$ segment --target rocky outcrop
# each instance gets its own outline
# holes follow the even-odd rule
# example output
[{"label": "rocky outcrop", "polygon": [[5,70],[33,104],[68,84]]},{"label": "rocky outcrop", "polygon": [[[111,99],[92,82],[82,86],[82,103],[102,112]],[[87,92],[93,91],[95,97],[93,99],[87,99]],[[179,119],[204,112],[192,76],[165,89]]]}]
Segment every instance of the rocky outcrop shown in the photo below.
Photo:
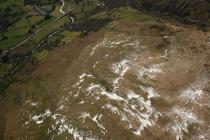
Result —
[{"label": "rocky outcrop", "polygon": [[198,22],[201,24],[206,24],[210,18],[210,0],[130,0],[132,5],[136,7],[137,8],[142,8],[144,9],[158,11],[163,12],[167,12],[174,15],[181,17],[183,17],[188,21],[194,22]]}]

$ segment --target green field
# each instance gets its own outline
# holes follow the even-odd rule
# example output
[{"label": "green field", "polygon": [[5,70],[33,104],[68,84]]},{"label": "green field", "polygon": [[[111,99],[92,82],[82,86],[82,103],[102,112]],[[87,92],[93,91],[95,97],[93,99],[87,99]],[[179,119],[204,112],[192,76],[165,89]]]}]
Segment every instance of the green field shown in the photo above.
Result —
[{"label": "green field", "polygon": [[81,33],[80,31],[74,31],[76,32],[72,31],[65,31],[61,33],[58,35],[62,37],[62,42],[65,42],[66,44],[70,44],[73,40],[79,37]]},{"label": "green field", "polygon": [[[64,24],[68,24],[69,23],[69,19],[65,16],[63,16],[63,17],[49,25],[49,26],[34,36],[31,40],[33,40],[34,43],[38,43],[39,42],[50,33],[56,30],[61,28]],[[90,5],[86,5],[85,3],[84,10],[86,11],[86,15],[83,11],[82,13],[82,8],[83,4],[73,9],[71,12],[72,13],[75,15],[77,20],[81,20],[85,18],[84,17],[91,13],[95,10],[96,6],[96,1],[88,0],[94,3]],[[67,37],[68,39],[68,36]]]},{"label": "green field", "polygon": [[130,7],[122,7],[118,8],[115,8],[109,11],[103,11],[96,14],[90,17],[92,18],[101,19],[113,17],[117,19],[122,20],[128,21],[135,22],[145,21],[151,19],[152,17],[141,12],[137,10]]},{"label": "green field", "polygon": [[[16,23],[9,27],[5,33],[4,33],[8,38],[8,39],[0,41],[0,49],[7,49],[15,46],[21,42],[25,39],[30,36],[30,31],[34,32],[46,25],[56,19],[54,18],[47,20],[45,20],[43,16],[31,16],[34,12],[32,7],[30,6],[24,6],[23,8],[26,14],[22,16],[22,18],[16,22]],[[63,17],[59,20],[54,22],[46,28],[37,34],[31,39],[33,43],[37,43],[39,42],[50,33],[58,29],[65,24],[69,23],[69,19],[65,17]],[[72,10],[72,12],[71,13],[75,15],[77,19],[77,21],[79,21],[83,19],[94,11],[96,7],[96,1],[92,0],[88,0],[88,1]],[[14,3],[14,1],[10,0],[9,1],[2,5],[7,5]],[[66,5],[64,8],[65,10],[69,9],[67,8],[69,4],[70,3],[66,3]],[[30,16],[30,18],[25,17]],[[60,3],[57,4],[60,5]]]},{"label": "green field", "polygon": [[14,4],[21,7],[25,4],[24,3],[23,1],[25,0],[5,0],[5,1],[0,3],[0,9],[3,10],[9,6],[13,5]]},{"label": "green field", "polygon": [[6,74],[6,73],[9,69],[9,64],[0,64],[0,76],[2,76]]},{"label": "green field", "polygon": [[[50,34],[57,30],[62,28],[65,25],[69,24],[70,20],[67,16],[60,16],[60,18],[53,18],[49,20],[45,20],[43,16],[31,16],[27,18],[27,14],[26,14],[18,21],[7,29],[7,32],[5,32],[5,35],[9,38],[0,42],[0,49],[7,49],[15,46],[31,35],[27,31],[31,30],[31,26],[34,26],[33,31],[34,32],[35,32],[41,28],[42,28],[42,30],[34,35],[31,39],[24,43],[29,44],[26,46],[26,50],[30,50],[31,49],[37,44],[40,42]],[[71,12],[76,18],[78,23],[79,22],[83,22],[83,19],[89,15],[91,15],[94,11],[95,10],[97,5],[96,1],[90,0],[87,1],[91,1],[91,4],[87,4],[86,2],[73,9]],[[70,44],[74,39],[79,37],[81,33],[80,31],[70,31],[66,30],[61,32],[54,36],[49,39],[49,42],[53,42],[54,38],[55,40],[59,38],[59,41],[57,45],[61,46],[66,44]],[[46,50],[39,50],[37,53],[37,51],[31,56],[39,60],[44,58],[48,55],[48,51]],[[8,66],[2,64],[0,67],[0,71],[1,75],[4,75],[8,70]],[[31,11],[27,13],[33,12],[28,5],[27,7],[23,7],[29,11]]]},{"label": "green field", "polygon": [[47,58],[48,52],[48,50],[41,50],[43,51],[38,51],[33,54],[32,57],[33,57],[39,60],[44,59],[46,56]]},{"label": "green field", "polygon": [[28,6],[30,5],[24,6],[23,0],[8,0],[4,2],[1,2],[0,4],[0,8],[2,11],[7,8],[10,7],[15,4],[16,5],[22,10],[24,14],[19,17],[19,19],[4,31],[4,35],[8,38],[4,40],[0,40],[0,49],[7,49],[13,47],[18,44],[30,35],[30,33],[34,32],[51,21],[53,20],[51,19],[45,20],[45,18],[46,17],[37,15],[37,13],[33,8],[33,6]]},{"label": "green field", "polygon": [[77,22],[81,22],[79,21],[83,20],[93,13],[97,7],[97,2],[99,1],[95,0],[88,0],[82,4],[74,9],[71,13],[75,15],[77,19]]},{"label": "green field", "polygon": [[[24,17],[8,28],[8,29],[5,33],[5,35],[9,38],[0,42],[0,47],[1,49],[5,49],[13,47],[22,41],[29,36],[30,36],[29,31],[30,30],[31,30],[34,32],[51,21],[52,21],[52,19],[48,20],[44,20],[44,17],[40,16],[34,16],[27,19]],[[32,26],[36,26],[32,29],[31,26]],[[36,24],[37,23],[39,24]]]}]

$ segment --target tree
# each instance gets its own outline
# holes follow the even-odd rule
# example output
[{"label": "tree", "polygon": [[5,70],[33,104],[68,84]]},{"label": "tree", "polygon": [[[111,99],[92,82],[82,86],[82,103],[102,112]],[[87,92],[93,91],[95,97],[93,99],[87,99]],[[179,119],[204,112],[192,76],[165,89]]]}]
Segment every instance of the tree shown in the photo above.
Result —
[{"label": "tree", "polygon": [[47,14],[45,16],[45,20],[47,20],[51,18],[51,16]]},{"label": "tree", "polygon": [[9,60],[9,58],[8,53],[3,53],[0,57],[0,61],[4,63],[8,62]]},{"label": "tree", "polygon": [[28,34],[32,34],[32,30],[29,29],[28,32]]},{"label": "tree", "polygon": [[0,23],[0,29],[2,41],[3,40],[7,38],[4,33],[5,29],[3,25]]}]

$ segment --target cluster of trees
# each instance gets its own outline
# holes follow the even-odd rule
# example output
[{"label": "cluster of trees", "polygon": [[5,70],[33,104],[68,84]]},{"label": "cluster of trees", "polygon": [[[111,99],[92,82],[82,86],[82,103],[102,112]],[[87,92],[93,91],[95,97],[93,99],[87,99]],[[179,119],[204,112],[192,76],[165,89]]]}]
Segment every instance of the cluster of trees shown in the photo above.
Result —
[{"label": "cluster of trees", "polygon": [[47,0],[43,2],[43,0],[24,0],[24,5],[32,5],[37,4],[35,5],[49,4],[54,4],[59,0]]},{"label": "cluster of trees", "polygon": [[13,4],[12,5],[2,10],[1,8],[0,11],[0,25],[1,39],[5,39],[7,37],[4,34],[4,32],[9,26],[13,24],[18,20],[20,19],[22,14],[23,14],[23,12],[17,5]]},{"label": "cluster of trees", "polygon": [[0,49],[0,64],[3,63],[5,63],[9,61],[9,59],[8,52],[4,53],[4,51]]},{"label": "cluster of trees", "polygon": [[85,0],[73,0],[75,4],[76,3],[77,4],[84,1]]}]

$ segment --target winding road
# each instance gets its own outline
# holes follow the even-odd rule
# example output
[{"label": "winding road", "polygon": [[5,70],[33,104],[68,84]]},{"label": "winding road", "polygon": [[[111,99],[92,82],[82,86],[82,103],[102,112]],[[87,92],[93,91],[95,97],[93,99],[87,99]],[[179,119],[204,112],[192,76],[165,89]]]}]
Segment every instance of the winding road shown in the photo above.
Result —
[{"label": "winding road", "polygon": [[[32,50],[32,52],[36,50],[37,49],[49,39],[58,33],[64,30],[66,27],[65,27],[58,29],[48,35],[40,41],[41,42],[37,44]],[[67,12],[63,11],[63,7],[65,6],[65,1],[63,0],[61,0],[62,4],[60,8],[60,11],[63,15],[64,16],[67,14],[65,13]],[[71,23],[69,24],[73,24],[75,22],[75,18],[72,16],[68,17],[71,19]],[[72,10],[74,9],[72,9],[70,10],[69,10],[68,14],[71,10]],[[74,8],[76,8],[75,6]]]},{"label": "winding road", "polygon": [[[42,31],[49,26],[53,24],[57,21],[61,19],[61,18],[65,16],[73,10],[85,2],[87,1],[84,1],[79,4],[66,12],[63,11],[63,7],[65,6],[65,1],[63,0],[61,0],[62,4],[60,8],[60,12],[64,15],[62,15],[58,17],[54,20],[46,25],[35,32],[30,36],[15,46],[5,51],[6,52],[8,52],[12,51],[21,46],[31,39],[40,32]],[[72,24],[75,22],[75,18],[74,17],[70,17],[71,21],[71,25]]]},{"label": "winding road", "polygon": [[61,0],[62,4],[60,8],[60,12],[63,14],[65,14],[65,11],[63,9],[65,5],[65,1],[63,0]]},{"label": "winding road", "polygon": [[[63,17],[67,15],[69,13],[74,9],[76,8],[83,3],[83,2],[69,10],[67,11],[69,12],[64,12],[62,8],[64,7],[65,3],[63,0],[61,0],[62,2],[62,7],[61,5],[60,10],[63,15],[56,18],[56,19],[45,26],[41,28],[32,35],[14,47],[6,51],[9,52],[16,49],[17,48],[21,46],[25,43],[31,39],[37,34],[55,22],[59,20]],[[64,27],[59,29],[58,29],[49,34],[45,37],[36,45],[35,45],[29,53],[29,55],[27,54],[24,56],[23,61],[28,58],[30,54],[31,54],[38,49],[49,39],[58,33],[66,29],[66,27]],[[17,65],[20,65],[18,64],[14,66],[9,70],[9,74],[3,75],[5,76],[0,77],[1,80],[7,77],[8,75],[16,73],[19,69],[15,69]],[[74,23],[76,19],[72,16],[69,17],[69,18],[71,21],[70,25]]]}]

